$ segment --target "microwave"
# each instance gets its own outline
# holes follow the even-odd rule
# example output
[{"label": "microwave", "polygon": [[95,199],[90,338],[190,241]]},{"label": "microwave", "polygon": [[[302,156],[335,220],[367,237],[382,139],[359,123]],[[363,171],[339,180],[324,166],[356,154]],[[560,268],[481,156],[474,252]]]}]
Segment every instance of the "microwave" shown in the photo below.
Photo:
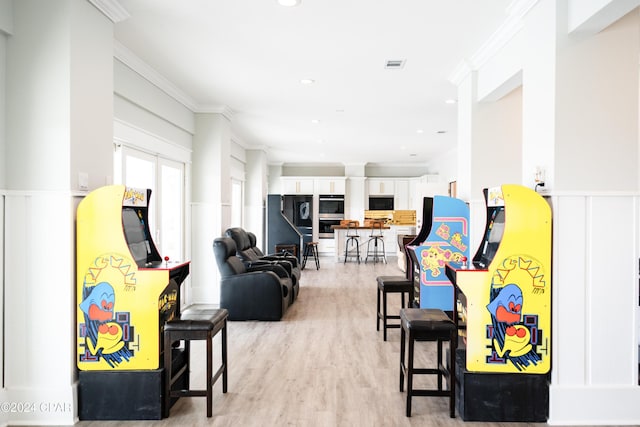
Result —
[{"label": "microwave", "polygon": [[344,195],[320,195],[319,198],[318,213],[321,215],[344,215]]},{"label": "microwave", "polygon": [[382,196],[369,196],[369,210],[394,210],[394,197]]}]

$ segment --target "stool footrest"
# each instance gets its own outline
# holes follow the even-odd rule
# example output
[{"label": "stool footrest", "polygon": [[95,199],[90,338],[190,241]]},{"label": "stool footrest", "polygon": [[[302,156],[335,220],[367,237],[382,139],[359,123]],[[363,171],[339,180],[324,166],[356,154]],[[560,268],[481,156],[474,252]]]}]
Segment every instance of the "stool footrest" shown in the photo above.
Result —
[{"label": "stool footrest", "polygon": [[387,324],[386,327],[388,329],[398,329],[402,326],[399,324]]},{"label": "stool footrest", "polygon": [[173,390],[171,393],[171,397],[190,397],[203,396],[207,396],[207,390]]},{"label": "stool footrest", "polygon": [[448,377],[448,372],[443,369],[429,368],[415,368],[413,369],[413,373],[414,375],[423,374],[441,374]]},{"label": "stool footrest", "polygon": [[170,385],[172,385],[187,371],[188,365],[189,364],[186,364],[180,368],[177,372],[172,372],[170,380]]},{"label": "stool footrest", "polygon": [[[222,374],[223,376],[226,372],[226,363],[223,363],[212,377],[211,380],[211,385],[213,385]],[[226,393],[226,380],[223,384],[223,392]]]},{"label": "stool footrest", "polygon": [[411,393],[412,396],[449,396],[451,391],[447,390],[437,390],[417,389],[413,389]]}]

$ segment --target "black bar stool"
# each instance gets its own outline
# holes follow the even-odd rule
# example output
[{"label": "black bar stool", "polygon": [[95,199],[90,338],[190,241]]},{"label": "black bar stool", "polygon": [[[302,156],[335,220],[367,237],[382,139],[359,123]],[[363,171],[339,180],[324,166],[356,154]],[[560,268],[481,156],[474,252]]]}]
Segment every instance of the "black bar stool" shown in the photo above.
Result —
[{"label": "black bar stool", "polygon": [[[401,328],[400,371],[400,391],[404,392],[404,379],[407,378],[407,391],[406,416],[411,417],[411,400],[413,396],[449,396],[450,417],[455,418],[455,357],[457,342],[457,328],[455,323],[444,311],[437,309],[426,309],[408,308],[400,310]],[[414,345],[416,340],[421,341],[437,341],[437,364],[435,368],[414,368]],[[413,375],[437,375],[437,389],[413,389]],[[443,364],[443,354],[442,343],[449,341],[449,356],[448,367]],[[405,341],[408,341],[408,358],[405,365]],[[443,378],[447,380],[448,390],[443,387]]]},{"label": "black bar stool", "polygon": [[[377,321],[376,330],[380,331],[380,319],[383,323],[383,340],[387,341],[387,328],[400,328],[400,323],[396,324],[389,324],[388,319],[400,319],[400,315],[387,315],[387,293],[400,293],[401,303],[401,308],[405,308],[405,294],[409,295],[407,305],[413,300],[414,290],[412,281],[402,276],[380,276],[376,278],[378,287],[377,296]],[[381,309],[381,294],[382,296],[382,312]]]},{"label": "black bar stool", "polygon": [[[195,396],[207,396],[207,417],[212,417],[212,388],[217,379],[222,376],[222,392],[227,393],[227,327],[228,309],[205,309],[188,311],[182,314],[180,318],[166,323],[164,329],[164,364],[165,370],[164,393],[164,417],[169,416],[172,397]],[[190,389],[188,381],[184,390],[172,390],[173,384],[186,372],[188,376],[190,365],[190,344],[191,340],[207,340],[206,368],[207,384],[205,390],[196,390]],[[176,372],[172,372],[172,354],[173,344],[177,341],[184,341],[186,364]],[[222,357],[221,364],[217,371],[213,374],[213,365],[212,342],[218,331],[222,331]]]},{"label": "black bar stool", "polygon": [[[351,227],[357,227],[358,223],[354,221],[348,223],[347,226],[345,246],[345,254],[344,263],[346,263],[349,256],[354,257],[349,253],[353,251],[353,246],[355,246],[357,262],[360,263],[359,238],[360,237],[357,233],[356,229]],[[351,251],[349,248],[350,244],[352,247]]]},{"label": "black bar stool", "polygon": [[301,264],[301,269],[305,268],[308,257],[311,256],[315,259],[316,269],[320,268],[318,252],[317,248],[318,244],[317,242],[306,242],[305,245],[302,266]]},{"label": "black bar stool", "polygon": [[[382,231],[383,221],[373,221],[371,231],[370,238],[367,243],[367,252],[365,260],[365,265],[371,256],[375,264],[378,260],[382,260],[385,263],[387,263],[385,247],[384,242],[384,237]],[[371,249],[371,245],[373,242],[373,249]]]}]

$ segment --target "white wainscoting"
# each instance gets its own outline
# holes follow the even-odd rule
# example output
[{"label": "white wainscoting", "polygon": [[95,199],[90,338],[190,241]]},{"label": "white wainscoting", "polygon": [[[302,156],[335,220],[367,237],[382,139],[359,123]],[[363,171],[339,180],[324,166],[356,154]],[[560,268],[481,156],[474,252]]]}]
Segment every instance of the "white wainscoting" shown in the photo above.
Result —
[{"label": "white wainscoting", "polygon": [[186,304],[220,304],[220,276],[213,250],[213,243],[214,239],[221,236],[220,225],[220,207],[210,203],[199,202],[191,204],[191,214],[192,234],[197,232],[198,236],[192,236],[191,271],[190,287],[186,291]]},{"label": "white wainscoting", "polygon": [[598,425],[640,425],[640,388],[638,384],[638,318],[639,292],[638,271],[639,255],[640,195],[627,193],[559,194],[550,193],[546,197],[552,207],[553,215],[552,371],[549,424],[564,425]]},{"label": "white wainscoting", "polygon": [[76,302],[74,237],[75,199],[69,192],[28,192],[6,191],[3,198],[3,271],[4,300],[3,309],[3,386],[0,392],[0,402],[14,406],[12,411],[1,411],[0,422],[12,425],[70,425],[77,419],[75,373],[75,306]]}]

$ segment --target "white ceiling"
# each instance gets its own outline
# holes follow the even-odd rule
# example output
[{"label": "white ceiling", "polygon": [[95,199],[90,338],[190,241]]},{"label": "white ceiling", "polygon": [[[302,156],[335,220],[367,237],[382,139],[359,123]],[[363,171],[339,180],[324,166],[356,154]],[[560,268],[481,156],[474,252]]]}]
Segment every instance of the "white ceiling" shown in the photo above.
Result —
[{"label": "white ceiling", "polygon": [[[115,24],[115,39],[176,86],[197,111],[212,111],[223,107],[231,110],[234,136],[245,147],[266,147],[269,163],[358,164],[425,164],[438,153],[455,147],[457,106],[444,101],[456,98],[457,89],[448,79],[462,61],[474,54],[505,20],[510,0],[303,0],[301,5],[289,8],[280,6],[274,0],[119,0],[131,17]],[[403,69],[385,69],[386,60],[406,60]],[[303,86],[300,79],[313,79],[315,83]]]}]

